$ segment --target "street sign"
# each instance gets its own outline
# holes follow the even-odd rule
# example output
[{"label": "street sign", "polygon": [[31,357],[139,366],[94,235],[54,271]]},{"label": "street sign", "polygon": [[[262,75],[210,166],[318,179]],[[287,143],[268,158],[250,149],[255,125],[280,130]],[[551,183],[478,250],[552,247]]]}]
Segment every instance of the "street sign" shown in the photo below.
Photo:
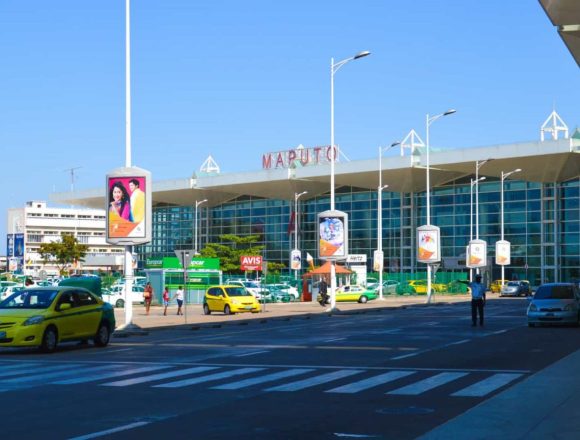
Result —
[{"label": "street sign", "polygon": [[240,264],[241,270],[246,271],[262,271],[262,256],[240,256]]}]

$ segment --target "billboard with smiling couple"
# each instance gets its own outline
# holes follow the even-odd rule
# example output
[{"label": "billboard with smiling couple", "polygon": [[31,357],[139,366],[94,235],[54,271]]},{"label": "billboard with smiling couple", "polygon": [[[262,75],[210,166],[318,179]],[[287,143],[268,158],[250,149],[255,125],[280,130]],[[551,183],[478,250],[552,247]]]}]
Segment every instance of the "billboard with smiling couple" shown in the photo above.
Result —
[{"label": "billboard with smiling couple", "polygon": [[114,244],[133,245],[146,243],[151,240],[151,175],[148,171],[135,167],[115,169],[106,176],[107,243]]}]

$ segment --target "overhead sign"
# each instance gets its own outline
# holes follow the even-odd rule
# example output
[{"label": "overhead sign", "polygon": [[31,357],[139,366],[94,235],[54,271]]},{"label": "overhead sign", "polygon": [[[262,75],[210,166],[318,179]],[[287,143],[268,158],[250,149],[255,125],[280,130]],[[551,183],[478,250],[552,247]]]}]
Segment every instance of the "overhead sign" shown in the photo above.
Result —
[{"label": "overhead sign", "polygon": [[348,252],[348,214],[342,211],[330,210],[318,214],[319,233],[318,246],[319,258],[329,260],[343,260],[347,258]]},{"label": "overhead sign", "polygon": [[246,271],[262,271],[262,260],[263,262],[262,256],[240,256],[240,262],[241,270]]},{"label": "overhead sign", "polygon": [[502,240],[497,241],[495,247],[496,257],[496,264],[503,266],[511,264],[511,247],[510,241]]},{"label": "overhead sign", "polygon": [[152,200],[151,187],[151,172],[135,167],[123,167],[111,171],[106,177],[106,189],[107,199],[105,208],[107,213],[106,220],[106,240],[108,244],[123,245],[135,245],[149,243],[151,239]]},{"label": "overhead sign", "polygon": [[365,254],[349,254],[347,257],[346,262],[349,263],[366,263],[367,261],[367,255]]},{"label": "overhead sign", "polygon": [[417,228],[417,261],[421,263],[425,263],[429,264],[439,262],[441,258],[440,255],[440,228],[432,225],[425,225]]},{"label": "overhead sign", "polygon": [[483,240],[471,240],[467,246],[466,265],[469,268],[474,268],[483,267],[487,266],[487,243]]},{"label": "overhead sign", "polygon": [[[265,153],[262,157],[262,165],[263,169],[289,168],[297,163],[303,166],[317,165],[323,163],[330,163],[333,155],[332,147],[328,146],[319,146],[306,148],[305,147],[276,152]],[[336,145],[334,149],[335,162],[339,162],[339,149]]]}]

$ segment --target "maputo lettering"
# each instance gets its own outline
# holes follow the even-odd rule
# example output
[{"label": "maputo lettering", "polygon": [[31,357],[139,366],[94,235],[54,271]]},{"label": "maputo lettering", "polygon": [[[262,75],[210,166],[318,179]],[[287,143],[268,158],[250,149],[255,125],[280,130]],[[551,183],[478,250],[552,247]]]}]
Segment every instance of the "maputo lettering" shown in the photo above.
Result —
[{"label": "maputo lettering", "polygon": [[298,163],[303,166],[317,165],[321,163],[328,163],[332,160],[333,152],[337,162],[339,161],[339,149],[337,145],[332,150],[331,146],[319,146],[321,147],[299,148],[277,152],[265,153],[262,158],[262,165],[264,169],[287,168],[291,167],[293,164]]}]

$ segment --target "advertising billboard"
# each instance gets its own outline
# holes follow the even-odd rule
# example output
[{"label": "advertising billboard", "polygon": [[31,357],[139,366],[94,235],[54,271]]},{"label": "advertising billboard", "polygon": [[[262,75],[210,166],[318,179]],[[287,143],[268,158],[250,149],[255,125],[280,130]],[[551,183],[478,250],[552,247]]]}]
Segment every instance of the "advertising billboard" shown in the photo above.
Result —
[{"label": "advertising billboard", "polygon": [[301,251],[296,249],[295,249],[291,251],[291,270],[300,270],[301,268]]},{"label": "advertising billboard", "polygon": [[132,245],[148,243],[151,239],[151,176],[149,172],[135,167],[117,169],[106,176],[107,212],[107,242],[111,244],[119,244]]},{"label": "advertising billboard", "polygon": [[441,258],[440,255],[440,231],[439,227],[431,225],[425,225],[417,228],[417,261],[421,263],[425,263],[429,264],[439,262]]},{"label": "advertising billboard", "polygon": [[468,245],[467,249],[466,262],[466,267],[471,268],[485,267],[487,264],[487,243],[483,240],[471,240]]},{"label": "advertising billboard", "polygon": [[378,272],[382,272],[383,268],[384,254],[382,250],[375,250],[373,256],[373,271]]},{"label": "advertising billboard", "polygon": [[348,214],[342,211],[330,210],[318,213],[319,235],[318,246],[319,258],[329,260],[342,260],[347,258],[348,252]]},{"label": "advertising billboard", "polygon": [[502,266],[511,264],[511,250],[510,246],[511,246],[510,242],[505,240],[498,240],[495,245],[496,257],[496,264]]},{"label": "advertising billboard", "polygon": [[240,256],[240,269],[244,271],[262,271],[262,264],[263,260],[262,256]]}]

